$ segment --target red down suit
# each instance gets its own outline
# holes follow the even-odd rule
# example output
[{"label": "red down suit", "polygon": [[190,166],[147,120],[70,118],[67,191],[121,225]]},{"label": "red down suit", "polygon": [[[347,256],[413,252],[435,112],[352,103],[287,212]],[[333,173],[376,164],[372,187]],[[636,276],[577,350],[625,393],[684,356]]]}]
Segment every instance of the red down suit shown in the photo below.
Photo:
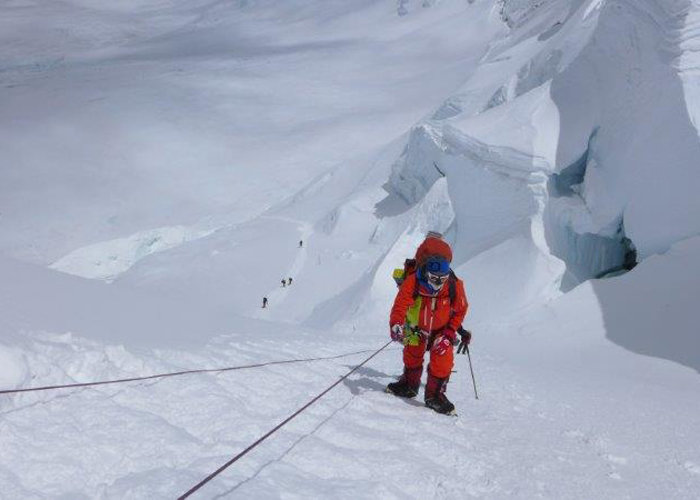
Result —
[{"label": "red down suit", "polygon": [[[403,360],[406,368],[422,368],[424,355],[427,342],[431,342],[445,328],[456,332],[462,323],[467,312],[468,304],[462,281],[457,278],[454,288],[455,294],[454,301],[450,302],[449,283],[445,283],[436,295],[428,295],[417,283],[417,278],[415,273],[408,275],[400,287],[390,314],[390,326],[398,324],[403,326],[407,321],[407,313],[413,308],[411,316],[417,315],[415,328],[430,334],[428,339],[421,337],[420,342],[414,345],[405,344],[403,352]],[[429,373],[438,378],[445,378],[449,376],[454,363],[453,349],[448,349],[442,356],[432,350],[430,356]],[[418,296],[413,298],[417,289]]]}]

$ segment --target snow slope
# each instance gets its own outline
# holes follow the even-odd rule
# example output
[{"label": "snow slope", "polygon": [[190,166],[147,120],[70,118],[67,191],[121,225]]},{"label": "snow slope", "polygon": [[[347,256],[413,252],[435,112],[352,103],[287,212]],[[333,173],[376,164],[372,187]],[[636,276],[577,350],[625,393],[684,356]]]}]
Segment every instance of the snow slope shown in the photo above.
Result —
[{"label": "snow slope", "polygon": [[462,21],[475,22],[460,2],[399,17],[392,2],[361,2],[352,7],[336,1],[323,8],[309,2],[231,2],[170,0],[163,2],[122,2],[118,8],[101,1],[74,1],[48,7],[41,2],[4,2],[3,11],[2,98],[3,115],[0,144],[7,167],[2,169],[3,237],[0,246],[5,254],[43,264],[52,263],[75,249],[157,228],[173,226],[215,228],[247,220],[294,194],[320,173],[394,139],[437,104],[469,75],[487,40],[478,41],[482,31],[464,30]]},{"label": "snow slope", "polygon": [[[73,0],[56,4],[14,0],[0,3],[0,148],[0,390],[320,357],[330,359],[76,389],[0,395],[0,498],[173,498],[182,494],[353,368],[387,341],[385,318],[396,290],[390,275],[430,229],[443,231],[455,249],[454,269],[465,281],[471,307],[466,325],[475,332],[471,350],[480,398],[475,400],[466,358],[458,355],[448,392],[461,414],[456,420],[431,413],[417,400],[397,400],[382,390],[401,371],[400,346],[392,345],[192,497],[196,498],[697,498],[700,494],[699,341],[693,305],[700,292],[697,150],[696,5],[686,0],[365,0],[129,1]],[[627,274],[591,279],[622,266],[632,256],[639,264]]]}]

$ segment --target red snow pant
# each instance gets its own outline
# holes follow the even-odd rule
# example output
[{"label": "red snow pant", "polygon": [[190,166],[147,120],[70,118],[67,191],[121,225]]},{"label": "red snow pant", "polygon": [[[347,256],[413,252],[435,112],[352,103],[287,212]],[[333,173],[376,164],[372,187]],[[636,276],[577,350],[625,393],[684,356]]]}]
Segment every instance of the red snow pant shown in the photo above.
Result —
[{"label": "red snow pant", "polygon": [[[447,378],[450,374],[454,365],[454,353],[452,348],[448,348],[443,355],[438,355],[434,350],[430,349],[430,358],[428,370],[429,374],[441,379]],[[422,373],[424,355],[426,351],[426,345],[431,346],[436,335],[434,332],[427,343],[424,339],[417,345],[404,345],[403,356],[404,365],[406,369],[415,369],[419,368]]]}]

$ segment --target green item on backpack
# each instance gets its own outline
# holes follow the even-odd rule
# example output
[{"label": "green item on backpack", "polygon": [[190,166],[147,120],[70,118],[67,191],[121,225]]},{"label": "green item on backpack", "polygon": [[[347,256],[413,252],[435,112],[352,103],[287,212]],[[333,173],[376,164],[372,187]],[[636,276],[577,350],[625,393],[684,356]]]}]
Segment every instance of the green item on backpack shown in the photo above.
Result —
[{"label": "green item on backpack", "polygon": [[404,266],[403,268],[395,268],[392,275],[398,287],[400,287],[403,282],[411,273],[415,273],[417,268],[416,259],[405,259]]}]

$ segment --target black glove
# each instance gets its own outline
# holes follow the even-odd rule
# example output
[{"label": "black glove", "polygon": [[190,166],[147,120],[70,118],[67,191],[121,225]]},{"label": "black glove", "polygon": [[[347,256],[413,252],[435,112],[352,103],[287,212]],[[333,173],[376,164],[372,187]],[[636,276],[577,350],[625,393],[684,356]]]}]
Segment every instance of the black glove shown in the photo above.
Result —
[{"label": "black glove", "polygon": [[472,333],[468,330],[467,330],[460,326],[457,332],[460,337],[460,342],[457,351],[458,354],[466,354],[467,346],[471,343]]}]

